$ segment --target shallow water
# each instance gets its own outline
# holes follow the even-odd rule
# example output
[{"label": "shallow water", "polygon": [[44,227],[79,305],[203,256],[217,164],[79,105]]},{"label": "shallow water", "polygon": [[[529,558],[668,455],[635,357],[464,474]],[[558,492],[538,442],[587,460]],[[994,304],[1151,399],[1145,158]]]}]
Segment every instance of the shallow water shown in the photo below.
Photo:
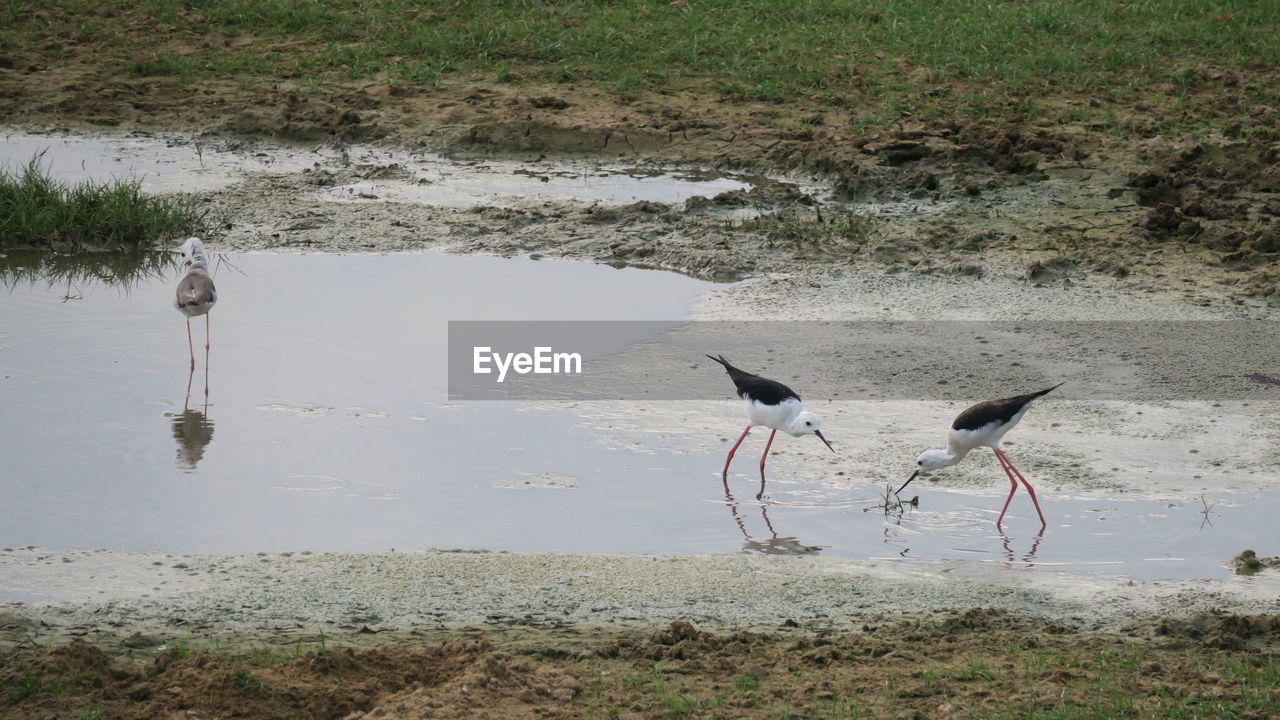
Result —
[{"label": "shallow water", "polygon": [[144,134],[116,136],[49,135],[10,131],[0,138],[0,169],[11,173],[35,159],[48,174],[62,182],[75,183],[86,181],[102,182],[131,179],[139,180],[144,191],[163,192],[211,190],[227,186],[252,172],[300,172],[332,154],[326,150],[284,146],[271,147],[271,151],[237,151],[218,146]]},{"label": "shallow water", "polygon": [[661,318],[682,316],[711,284],[675,274],[556,261],[428,254],[391,256],[241,255],[218,268],[219,303],[210,316],[212,336],[206,387],[203,319],[192,321],[199,359],[195,374],[189,373],[184,322],[171,305],[174,279],[140,280],[128,292],[112,286],[21,283],[0,298],[0,427],[8,451],[0,473],[0,544],[228,552],[320,543],[332,548],[381,549],[394,545],[451,543],[435,516],[453,516],[483,504],[473,489],[511,481],[548,447],[563,457],[572,417],[565,414],[538,417],[492,404],[466,410],[445,404],[445,320],[455,318]]},{"label": "shallow water", "polygon": [[[452,208],[509,207],[536,201],[572,201],[613,206],[643,201],[678,205],[695,196],[711,198],[726,192],[749,191],[765,181],[794,184],[803,192],[835,202],[826,184],[794,177],[776,178],[704,168],[573,161],[454,160],[433,153],[364,145],[341,147],[257,143],[137,133],[129,135],[44,134],[12,131],[0,135],[0,171],[13,173],[34,159],[53,177],[64,182],[138,180],[146,192],[206,192],[220,189],[257,175],[289,176],[313,188],[316,198],[343,203],[399,202]],[[952,205],[950,201],[867,199],[849,205],[882,216],[936,215]],[[762,208],[731,203],[714,211],[730,219],[758,216]]]},{"label": "shallow water", "polygon": [[482,205],[503,206],[534,198],[619,204],[640,201],[679,203],[696,195],[713,196],[726,191],[751,189],[749,177],[688,168],[639,168],[597,163],[486,161],[455,161],[432,154],[356,146],[340,150],[326,146],[256,145],[202,141],[142,134],[129,136],[46,135],[10,132],[0,138],[0,170],[13,172],[35,158],[51,176],[66,182],[138,179],[146,192],[192,192],[214,190],[259,173],[299,173],[320,170],[353,173],[366,179],[316,190],[318,195],[339,202],[398,201],[464,208]]},{"label": "shallow water", "polygon": [[452,161],[435,156],[357,147],[352,154],[352,161],[372,168],[364,172],[388,177],[335,186],[327,191],[329,199],[354,202],[393,201],[466,208],[481,205],[508,205],[531,199],[562,199],[615,204],[642,201],[679,204],[694,195],[711,196],[734,190],[749,190],[752,184],[744,177],[726,175],[718,172],[683,169],[663,170],[619,167],[612,165],[560,162],[523,163],[507,161]]},{"label": "shallow water", "polygon": [[[839,476],[811,478],[790,471],[784,456],[773,461],[766,501],[757,503],[754,457],[738,459],[726,493],[719,475],[723,449],[693,454],[662,427],[630,447],[609,439],[576,406],[507,402],[446,403],[445,324],[448,319],[670,319],[686,317],[710,283],[668,273],[578,263],[423,253],[379,256],[237,255],[216,266],[221,299],[211,316],[212,344],[206,385],[204,349],[190,374],[182,318],[170,305],[174,278],[141,279],[127,291],[112,285],[20,283],[0,299],[0,432],[7,458],[0,470],[0,545],[232,554],[290,550],[359,551],[437,547],[566,552],[819,554],[904,561],[950,558],[1022,568],[1092,570],[1150,578],[1225,576],[1223,561],[1269,534],[1280,493],[1208,497],[1208,504],[1059,496],[1041,491],[1050,526],[1042,538],[1026,495],[1016,496],[1002,535],[992,523],[1004,494],[956,492],[928,483],[915,490],[922,505],[885,515],[874,482]],[[205,322],[191,323],[199,346]]]},{"label": "shallow water", "polygon": [[[725,448],[690,452],[687,428],[649,428],[638,435],[583,405],[485,402],[451,404],[446,400],[445,321],[469,319],[684,319],[712,284],[672,274],[576,263],[424,254],[391,256],[237,255],[216,267],[222,298],[212,314],[212,353],[189,373],[182,319],[171,307],[174,277],[141,276],[126,286],[81,281],[63,267],[56,282],[2,276],[13,288],[0,292],[0,498],[0,545],[206,553],[306,550],[355,551],[440,547],[566,552],[822,554],[903,562],[944,558],[1021,568],[1091,570],[1150,578],[1221,577],[1224,560],[1270,536],[1280,493],[1219,494],[1197,503],[1059,496],[1041,491],[1050,526],[1041,538],[1026,496],[1016,496],[1004,535],[992,523],[1004,495],[922,485],[920,507],[889,515],[875,508],[879,481],[811,473],[777,453],[765,502],[755,502],[754,457],[737,461],[727,493],[718,476]],[[161,137],[60,137],[14,134],[0,141],[0,165],[12,168],[48,148],[41,160],[63,181],[139,177],[145,190],[211,191],[257,173],[333,172],[366,179],[313,191],[334,202],[402,201],[461,207],[556,199],[619,203],[647,200],[667,203],[751,186],[752,178],[686,169],[629,168],[615,165],[448,161],[430,155],[386,150],[208,145]],[[840,438],[847,468],[878,439]],[[1121,459],[1115,471],[1151,473],[1150,463]],[[1106,447],[1108,457],[1135,455],[1133,440]],[[887,402],[876,417],[903,419],[903,406]],[[921,207],[880,205],[876,212],[925,213]],[[645,417],[642,402],[621,408],[626,416]],[[1185,464],[1167,463],[1158,471],[1182,474]],[[200,344],[205,322],[192,325]]]}]

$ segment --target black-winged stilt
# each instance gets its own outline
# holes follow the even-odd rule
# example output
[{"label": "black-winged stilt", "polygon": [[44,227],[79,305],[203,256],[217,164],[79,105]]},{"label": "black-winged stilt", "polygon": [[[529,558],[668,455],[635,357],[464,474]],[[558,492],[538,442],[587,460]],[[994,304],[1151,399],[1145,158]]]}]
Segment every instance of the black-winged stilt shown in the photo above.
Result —
[{"label": "black-winged stilt", "polygon": [[706,356],[722,365],[736,386],[737,392],[744,402],[746,412],[750,422],[729,453],[721,476],[727,479],[728,470],[734,454],[753,426],[770,427],[772,431],[760,460],[761,485],[756,500],[762,499],[765,483],[764,468],[770,448],[777,431],[781,430],[797,438],[812,433],[822,440],[834,454],[834,449],[820,432],[821,420],[817,414],[804,410],[799,396],[787,386],[779,382],[748,373],[732,366],[724,357]]},{"label": "black-winged stilt", "polygon": [[202,242],[199,238],[191,237],[186,240],[181,248],[188,271],[181,279],[176,289],[175,306],[186,317],[188,334],[191,369],[195,368],[195,361],[190,328],[190,318],[201,315],[206,315],[206,369],[208,364],[209,340],[209,322],[208,313],[217,301],[217,292],[208,270],[208,259]]},{"label": "black-winged stilt", "polygon": [[920,474],[957,464],[973,449],[984,446],[992,448],[1011,483],[1011,489],[996,524],[999,528],[1020,480],[1030,494],[1044,529],[1047,525],[1033,488],[1009,460],[1000,447],[1001,438],[1020,421],[1032,403],[1058,387],[1061,383],[1050,388],[1014,397],[983,402],[970,407],[956,417],[949,432],[947,448],[926,450],[917,459],[917,469],[895,493],[899,493]]}]

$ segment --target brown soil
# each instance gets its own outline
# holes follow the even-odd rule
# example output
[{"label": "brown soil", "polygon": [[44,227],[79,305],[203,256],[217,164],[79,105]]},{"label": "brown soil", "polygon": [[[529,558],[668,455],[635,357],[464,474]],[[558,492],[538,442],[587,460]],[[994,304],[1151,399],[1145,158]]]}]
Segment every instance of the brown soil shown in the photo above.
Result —
[{"label": "brown soil", "polygon": [[[0,123],[26,126],[166,130],[217,136],[339,143],[376,140],[464,156],[562,157],[693,162],[727,168],[818,172],[840,196],[955,200],[958,207],[936,220],[885,229],[877,241],[857,249],[836,245],[787,250],[787,270],[828,268],[833,261],[927,272],[982,274],[997,266],[1032,283],[1061,282],[1090,275],[1156,287],[1199,288],[1232,297],[1280,299],[1280,131],[1274,109],[1237,107],[1237,88],[1276,86],[1275,68],[1259,67],[1201,88],[1220,95],[1223,115],[1237,114],[1250,131],[1249,139],[1178,140],[1158,136],[1162,110],[1152,107],[1123,108],[1116,129],[1126,134],[1123,140],[1086,125],[1057,125],[1007,112],[980,123],[931,121],[867,129],[853,123],[851,110],[799,103],[784,106],[717,99],[681,92],[624,99],[575,85],[506,85],[455,77],[444,87],[360,83],[328,84],[314,92],[301,92],[282,80],[226,78],[184,85],[172,77],[139,77],[96,63],[91,49],[62,56],[14,47],[0,65]],[[575,254],[722,276],[768,271],[777,248],[753,242],[750,230],[716,231],[717,221],[687,227],[700,247],[615,248]],[[728,241],[735,245],[734,268],[696,255]],[[520,250],[557,251],[557,245],[524,237]],[[669,213],[640,213],[657,226],[681,225]],[[1106,104],[1105,88],[1072,102]],[[526,235],[541,233],[535,222]]]},{"label": "brown soil", "polygon": [[59,648],[19,648],[0,658],[0,717],[32,719],[79,717],[124,718],[397,718],[776,717],[780,716],[948,718],[1058,710],[1064,717],[1162,716],[1166,710],[1209,703],[1243,718],[1274,717],[1280,710],[1280,698],[1269,692],[1266,677],[1280,643],[1280,616],[1209,615],[1133,627],[1123,637],[1076,633],[1053,624],[993,610],[977,609],[925,619],[886,620],[845,636],[795,638],[745,632],[714,636],[681,621],[648,635],[602,636],[585,643],[544,639],[504,649],[485,639],[457,638],[438,644],[399,642],[363,649],[313,648],[305,652],[186,652],[171,648],[145,661],[110,654],[80,639]]}]

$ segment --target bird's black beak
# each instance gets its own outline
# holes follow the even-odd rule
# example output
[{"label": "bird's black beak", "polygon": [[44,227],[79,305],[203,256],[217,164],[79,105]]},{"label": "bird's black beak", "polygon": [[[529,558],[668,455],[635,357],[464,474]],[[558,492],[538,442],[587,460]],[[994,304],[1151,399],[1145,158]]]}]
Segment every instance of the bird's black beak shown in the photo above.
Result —
[{"label": "bird's black beak", "polygon": [[828,448],[834,453],[835,453],[834,449],[831,445],[821,433],[819,430],[814,430],[814,434],[825,443]]},{"label": "bird's black beak", "polygon": [[908,479],[894,494],[897,495],[913,480],[920,474],[920,470],[916,470]]}]

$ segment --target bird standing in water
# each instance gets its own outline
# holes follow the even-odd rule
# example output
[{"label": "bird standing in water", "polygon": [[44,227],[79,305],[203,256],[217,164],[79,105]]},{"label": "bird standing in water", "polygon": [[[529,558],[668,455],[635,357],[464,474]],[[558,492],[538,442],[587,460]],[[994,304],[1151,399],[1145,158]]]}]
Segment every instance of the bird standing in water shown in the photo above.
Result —
[{"label": "bird standing in water", "polygon": [[1000,446],[1001,438],[1020,421],[1032,403],[1058,387],[1061,383],[1048,389],[1013,397],[983,402],[970,407],[957,416],[948,434],[948,448],[926,450],[917,458],[917,469],[895,493],[900,493],[910,482],[923,473],[957,464],[973,449],[984,446],[991,447],[1011,483],[1011,490],[996,524],[999,528],[1020,480],[1030,494],[1042,524],[1042,530],[1047,524],[1041,511],[1033,488],[1009,460]]},{"label": "bird standing in water", "polygon": [[750,422],[728,454],[722,475],[726,479],[731,461],[737,449],[754,426],[770,427],[772,431],[760,460],[761,485],[756,500],[762,499],[765,483],[764,467],[776,432],[781,430],[795,437],[813,433],[834,453],[834,449],[820,431],[821,419],[814,413],[804,410],[799,396],[787,386],[779,382],[748,373],[732,366],[724,357],[706,356],[722,365],[736,386],[737,393],[742,399]]},{"label": "bird standing in water", "polygon": [[209,319],[208,314],[217,301],[217,292],[208,270],[208,259],[202,242],[199,238],[191,237],[186,240],[181,248],[187,270],[186,274],[181,278],[176,290],[175,307],[186,316],[191,369],[195,368],[195,360],[191,334],[190,318],[202,315],[206,316],[206,369],[208,364],[208,355],[210,347]]}]

